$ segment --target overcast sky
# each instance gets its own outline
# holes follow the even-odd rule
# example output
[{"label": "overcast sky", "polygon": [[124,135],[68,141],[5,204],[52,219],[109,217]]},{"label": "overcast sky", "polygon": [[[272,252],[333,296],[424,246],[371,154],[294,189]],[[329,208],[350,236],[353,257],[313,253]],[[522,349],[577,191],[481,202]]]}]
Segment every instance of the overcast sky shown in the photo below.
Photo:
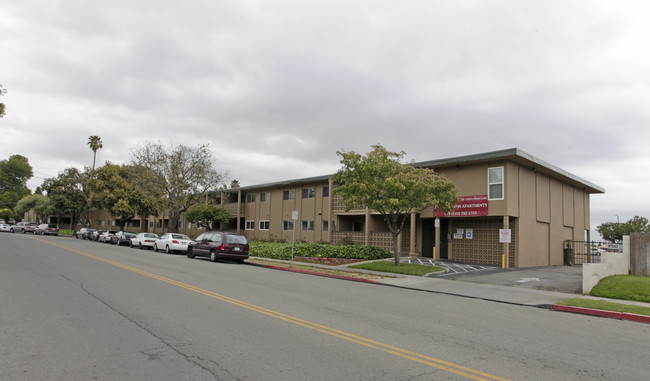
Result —
[{"label": "overcast sky", "polygon": [[650,136],[650,1],[545,1],[427,1],[326,1],[117,0],[102,3],[83,0],[0,0],[0,82],[8,92],[0,101],[6,104],[6,116],[0,120],[0,161],[16,153],[28,157],[36,176],[27,184],[33,188],[68,167],[92,166],[92,153],[87,144],[89,135],[100,135],[104,148],[98,152],[98,164],[129,162],[131,151],[148,140],[191,145],[210,143],[218,168],[227,169],[243,186],[334,173],[340,166],[336,150],[368,152],[377,142],[394,151],[405,151],[409,160],[424,161],[516,147],[606,189],[606,194],[591,196],[592,225],[640,215],[650,218],[650,155],[647,150]]}]

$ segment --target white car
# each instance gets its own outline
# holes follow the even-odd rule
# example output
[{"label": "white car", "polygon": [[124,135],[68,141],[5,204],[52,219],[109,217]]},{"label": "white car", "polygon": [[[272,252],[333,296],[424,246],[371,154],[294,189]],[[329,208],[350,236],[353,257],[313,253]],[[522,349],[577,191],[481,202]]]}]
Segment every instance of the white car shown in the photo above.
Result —
[{"label": "white car", "polygon": [[187,252],[188,245],[192,241],[189,237],[183,234],[177,233],[166,233],[161,236],[159,240],[154,243],[153,247],[154,251],[163,250],[167,253],[172,253],[176,251]]},{"label": "white car", "polygon": [[0,232],[11,232],[11,225],[4,223],[0,223]]},{"label": "white car", "polygon": [[144,247],[153,248],[155,243],[159,240],[159,236],[155,233],[143,232],[136,235],[136,237],[131,239],[130,247],[137,247],[142,250]]}]

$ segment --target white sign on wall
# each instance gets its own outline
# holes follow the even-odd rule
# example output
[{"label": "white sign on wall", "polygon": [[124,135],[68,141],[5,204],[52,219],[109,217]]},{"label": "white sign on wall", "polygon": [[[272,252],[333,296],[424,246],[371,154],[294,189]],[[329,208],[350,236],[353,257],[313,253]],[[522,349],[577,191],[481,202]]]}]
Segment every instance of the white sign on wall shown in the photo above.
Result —
[{"label": "white sign on wall", "polygon": [[292,220],[296,221],[297,219],[298,221],[299,215],[299,211],[295,210],[293,211],[292,212]]},{"label": "white sign on wall", "polygon": [[471,239],[469,240],[473,239],[473,229],[466,229],[465,234],[465,239]]},{"label": "white sign on wall", "polygon": [[499,230],[500,236],[500,243],[511,243],[511,229],[501,229]]}]

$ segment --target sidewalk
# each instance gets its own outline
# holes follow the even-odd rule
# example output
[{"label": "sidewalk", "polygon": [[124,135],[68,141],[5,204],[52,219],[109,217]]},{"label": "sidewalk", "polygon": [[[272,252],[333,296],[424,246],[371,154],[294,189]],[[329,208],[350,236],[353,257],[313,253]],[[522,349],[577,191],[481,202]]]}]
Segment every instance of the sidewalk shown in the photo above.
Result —
[{"label": "sidewalk", "polygon": [[[615,303],[636,305],[650,307],[650,303],[645,303],[614,299],[599,298],[580,294],[549,291],[485,283],[481,283],[480,275],[473,275],[471,282],[437,277],[421,277],[348,268],[346,265],[338,266],[332,266],[294,262],[295,265],[311,266],[314,270],[298,269],[263,264],[249,263],[251,264],[280,270],[298,272],[315,275],[324,275],[318,272],[319,268],[342,271],[347,271],[385,276],[379,279],[365,279],[327,274],[323,276],[353,281],[358,281],[393,287],[458,296],[496,302],[557,310],[562,311],[650,323],[650,316],[604,311],[575,307],[561,306],[557,304],[563,300],[578,297],[589,299],[600,299]],[[290,261],[270,260],[268,262],[288,263]],[[494,273],[490,273],[489,281],[494,282]]]}]

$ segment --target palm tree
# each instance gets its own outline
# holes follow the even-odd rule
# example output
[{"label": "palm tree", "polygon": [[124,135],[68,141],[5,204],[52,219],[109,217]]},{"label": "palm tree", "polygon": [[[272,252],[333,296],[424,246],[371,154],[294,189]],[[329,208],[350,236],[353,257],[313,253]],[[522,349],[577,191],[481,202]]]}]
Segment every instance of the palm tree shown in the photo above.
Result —
[{"label": "palm tree", "polygon": [[96,154],[97,150],[103,148],[103,145],[100,137],[98,136],[90,136],[88,140],[88,144],[93,152],[93,171],[95,168]]}]

